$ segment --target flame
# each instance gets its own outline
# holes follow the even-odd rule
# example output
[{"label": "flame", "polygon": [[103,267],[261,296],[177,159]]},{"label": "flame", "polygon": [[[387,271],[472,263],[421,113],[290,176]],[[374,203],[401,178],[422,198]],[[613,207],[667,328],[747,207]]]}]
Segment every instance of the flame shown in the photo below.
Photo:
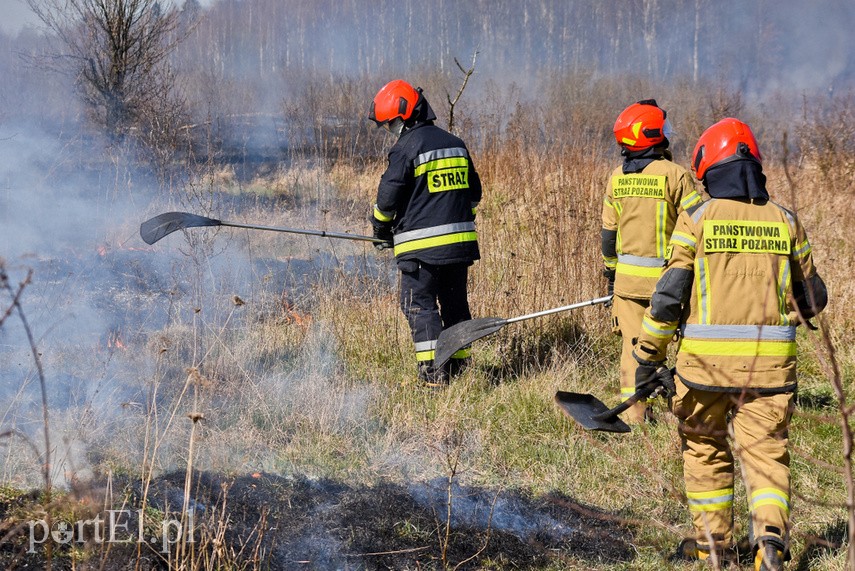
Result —
[{"label": "flame", "polygon": [[303,328],[308,327],[312,320],[312,316],[307,313],[303,313],[297,310],[287,299],[282,299],[282,306],[286,322],[290,323],[294,323]]},{"label": "flame", "polygon": [[107,338],[107,347],[110,349],[117,349],[126,350],[128,345],[122,342],[120,332],[116,331],[110,333]]}]

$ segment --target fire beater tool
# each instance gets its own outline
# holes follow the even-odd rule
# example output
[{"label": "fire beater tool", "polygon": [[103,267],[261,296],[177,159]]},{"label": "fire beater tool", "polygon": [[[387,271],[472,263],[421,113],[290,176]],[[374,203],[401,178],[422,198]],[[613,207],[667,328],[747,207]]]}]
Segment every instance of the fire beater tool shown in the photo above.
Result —
[{"label": "fire beater tool", "polygon": [[592,395],[588,394],[561,391],[557,391],[554,398],[556,403],[565,414],[580,424],[584,429],[589,430],[623,433],[630,432],[630,428],[618,415],[626,410],[642,398],[655,397],[663,389],[659,387],[651,394],[649,389],[643,387],[637,391],[626,400],[612,409],[608,409],[606,405]]},{"label": "fire beater tool", "polygon": [[435,347],[434,366],[438,368],[443,366],[451,357],[454,353],[475,341],[496,332],[507,324],[583,307],[605,303],[612,299],[612,295],[582,302],[507,319],[495,317],[489,317],[467,320],[456,324],[442,331],[438,337]]},{"label": "fire beater tool", "polygon": [[332,238],[364,241],[377,243],[384,241],[375,237],[323,231],[238,223],[214,219],[184,212],[168,212],[156,216],[142,223],[140,227],[140,236],[147,244],[151,245],[175,231],[193,227],[222,226],[301,234]]}]

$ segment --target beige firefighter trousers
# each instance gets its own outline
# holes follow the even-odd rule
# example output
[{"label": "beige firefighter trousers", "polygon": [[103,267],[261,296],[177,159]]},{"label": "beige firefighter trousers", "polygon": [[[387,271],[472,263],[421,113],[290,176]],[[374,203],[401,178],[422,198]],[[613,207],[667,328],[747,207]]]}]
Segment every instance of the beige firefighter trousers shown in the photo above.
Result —
[{"label": "beige firefighter trousers", "polygon": [[[625,298],[615,295],[613,299],[612,311],[613,323],[613,332],[622,336],[622,346],[620,364],[620,393],[622,403],[635,393],[635,375],[638,364],[632,354],[635,342],[641,330],[642,321],[645,311],[649,304],[649,300],[644,300]],[[630,423],[638,423],[644,420],[647,404],[643,401],[639,401],[621,415],[622,419]]]},{"label": "beige firefighter trousers", "polygon": [[[791,418],[794,400],[794,393],[760,395],[748,392],[729,393],[692,389],[677,379],[677,393],[672,402],[672,410],[679,420],[679,431],[682,442],[685,488],[699,548],[706,551],[714,546],[719,549],[733,545],[733,506],[734,462],[738,459],[745,482],[746,498],[751,516],[751,542],[766,537],[779,537],[787,546],[790,499],[790,478],[787,428]],[[729,444],[728,436],[732,437],[733,445]]]}]

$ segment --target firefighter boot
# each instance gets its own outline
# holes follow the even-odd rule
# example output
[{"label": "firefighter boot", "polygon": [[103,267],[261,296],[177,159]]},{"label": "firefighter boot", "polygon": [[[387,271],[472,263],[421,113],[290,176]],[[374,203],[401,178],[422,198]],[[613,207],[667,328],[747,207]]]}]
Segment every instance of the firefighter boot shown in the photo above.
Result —
[{"label": "firefighter boot", "polygon": [[[710,551],[700,548],[695,539],[688,538],[681,541],[677,548],[675,553],[668,559],[673,562],[680,561],[684,562],[697,561],[706,561],[712,564],[712,557]],[[732,547],[725,548],[720,546],[716,548],[716,560],[720,566],[726,566],[737,561],[738,559],[736,550]]]},{"label": "firefighter boot", "polygon": [[419,379],[425,387],[436,390],[444,388],[449,385],[449,379],[448,372],[443,368],[435,369],[433,361],[418,362],[418,375]]},{"label": "firefighter boot", "polygon": [[767,538],[767,539],[759,541],[755,552],[754,567],[755,571],[783,571],[784,554],[785,548],[782,542],[776,538]]}]

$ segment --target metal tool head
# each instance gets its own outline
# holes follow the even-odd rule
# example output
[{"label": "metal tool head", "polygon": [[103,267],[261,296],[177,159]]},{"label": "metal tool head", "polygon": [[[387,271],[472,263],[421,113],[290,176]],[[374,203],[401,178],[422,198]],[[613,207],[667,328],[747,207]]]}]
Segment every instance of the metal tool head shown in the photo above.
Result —
[{"label": "metal tool head", "polygon": [[442,331],[438,337],[435,347],[434,367],[438,368],[443,366],[452,356],[457,351],[468,346],[474,341],[489,335],[501,329],[508,321],[504,319],[495,317],[487,317],[468,320],[458,323]]},{"label": "metal tool head", "polygon": [[558,391],[555,396],[555,401],[564,413],[581,425],[584,429],[620,433],[630,432],[630,427],[618,417],[618,413],[622,410],[610,409],[602,402],[592,395],[588,394]]},{"label": "metal tool head", "polygon": [[217,226],[223,223],[219,220],[213,219],[197,215],[184,212],[167,212],[154,217],[142,223],[140,227],[140,233],[141,237],[147,244],[151,245],[175,231],[192,227]]}]

